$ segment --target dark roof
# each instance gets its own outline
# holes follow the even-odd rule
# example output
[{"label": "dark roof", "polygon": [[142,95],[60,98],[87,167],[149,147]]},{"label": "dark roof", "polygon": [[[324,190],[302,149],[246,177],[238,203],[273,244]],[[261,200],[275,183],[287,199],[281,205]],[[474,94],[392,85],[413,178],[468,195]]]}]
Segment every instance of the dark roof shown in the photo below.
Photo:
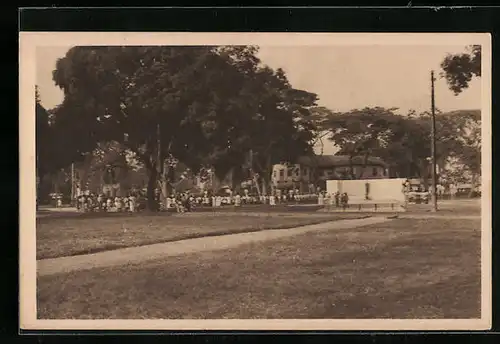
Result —
[{"label": "dark roof", "polygon": [[[318,155],[314,156],[303,156],[299,158],[297,162],[302,165],[321,167],[346,166],[349,166],[350,162],[349,159],[350,157],[346,155]],[[367,163],[371,165],[376,165],[380,166],[387,167],[387,164],[381,159],[377,157],[368,157]],[[353,157],[352,164],[355,165],[364,165],[364,156],[357,156]]]}]

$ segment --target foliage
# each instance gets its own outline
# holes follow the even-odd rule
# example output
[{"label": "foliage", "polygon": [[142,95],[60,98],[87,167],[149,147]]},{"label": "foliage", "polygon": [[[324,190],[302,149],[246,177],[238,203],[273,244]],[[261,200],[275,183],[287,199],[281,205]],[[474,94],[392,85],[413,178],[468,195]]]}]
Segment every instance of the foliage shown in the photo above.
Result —
[{"label": "foliage", "polygon": [[441,67],[443,71],[441,74],[445,78],[451,90],[457,95],[463,91],[463,89],[467,88],[473,77],[481,77],[481,45],[473,45],[468,48],[468,52],[454,55],[448,54],[442,62]]},{"label": "foliage", "polygon": [[[319,128],[329,131],[329,139],[340,148],[339,154],[351,157],[362,156],[366,159],[370,156],[380,157],[388,163],[393,175],[403,177],[419,177],[425,180],[429,175],[431,149],[430,144],[431,118],[429,113],[417,114],[413,112],[406,116],[396,114],[394,109],[377,108],[356,109],[345,113],[337,113],[331,112],[323,117],[318,123]],[[462,163],[464,167],[474,174],[480,174],[480,111],[459,111],[448,113],[440,113],[436,115],[436,156],[437,162],[443,165],[451,158],[456,159]],[[360,177],[355,175],[351,164],[351,173],[350,178],[355,179]]]},{"label": "foliage", "polygon": [[[246,153],[253,149],[257,152],[255,162],[261,162],[261,157],[268,153],[272,160],[289,158],[289,152],[294,149],[299,153],[308,149],[309,142],[308,123],[305,119],[308,107],[316,96],[306,92],[295,90],[289,85],[283,71],[262,67],[255,55],[257,48],[245,46],[227,47],[194,46],[96,47],[73,47],[57,64],[53,76],[55,83],[64,91],[65,99],[55,117],[55,125],[67,129],[79,142],[67,148],[71,153],[62,154],[74,160],[93,150],[98,142],[118,141],[145,166],[149,174],[148,199],[152,201],[157,181],[169,178],[169,164],[165,163],[166,158],[175,158],[196,173],[204,166],[213,166],[219,176],[244,163]],[[155,208],[151,202],[148,207]]]},{"label": "foliage", "polygon": [[[337,154],[349,156],[351,161],[356,156],[364,156],[365,167],[369,156],[378,156],[385,160],[396,174],[418,174],[421,168],[419,164],[422,160],[422,149],[415,151],[410,148],[418,145],[425,149],[422,140],[422,133],[423,129],[419,122],[409,122],[402,116],[395,114],[395,108],[389,109],[377,107],[373,108],[356,109],[345,113],[331,113],[323,118],[320,124],[322,128],[329,131],[329,139],[341,150]],[[354,169],[351,163],[349,179],[357,179],[360,175],[354,175]]]},{"label": "foliage", "polygon": [[279,69],[275,72],[267,67],[258,70],[254,80],[256,87],[253,91],[256,107],[253,115],[247,125],[243,138],[239,143],[243,150],[251,152],[250,168],[261,176],[260,180],[263,184],[263,192],[267,193],[266,189],[270,178],[272,165],[284,161],[293,162],[301,155],[312,153],[312,147],[314,123],[311,117],[311,107],[316,105],[317,95],[306,91],[295,89],[291,86],[283,71]]},{"label": "foliage", "polygon": [[443,144],[447,145],[447,150],[445,155],[445,165],[443,169],[442,177],[450,182],[459,183],[467,182],[474,184],[477,182],[477,178],[481,175],[481,115],[480,111],[454,111],[438,117],[439,128],[438,132],[443,138],[449,138],[442,143],[438,141],[438,147]]}]

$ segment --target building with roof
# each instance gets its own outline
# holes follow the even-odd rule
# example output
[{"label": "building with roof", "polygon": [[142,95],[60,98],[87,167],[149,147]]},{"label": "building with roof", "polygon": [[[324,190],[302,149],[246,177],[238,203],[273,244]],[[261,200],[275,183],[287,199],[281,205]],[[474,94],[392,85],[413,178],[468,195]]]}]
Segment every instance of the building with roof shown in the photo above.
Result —
[{"label": "building with roof", "polygon": [[303,192],[311,188],[311,184],[323,188],[327,180],[360,179],[380,179],[389,177],[388,165],[381,159],[377,157],[366,157],[358,156],[352,157],[344,155],[317,155],[313,156],[304,156],[299,158],[295,164],[277,164],[273,166],[271,179],[274,187],[279,189],[288,188],[300,189]]}]

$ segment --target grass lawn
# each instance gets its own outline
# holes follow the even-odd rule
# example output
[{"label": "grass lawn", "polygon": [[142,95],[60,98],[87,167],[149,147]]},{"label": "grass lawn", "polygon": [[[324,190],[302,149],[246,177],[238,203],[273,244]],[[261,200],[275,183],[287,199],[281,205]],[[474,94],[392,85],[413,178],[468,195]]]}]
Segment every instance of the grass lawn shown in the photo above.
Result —
[{"label": "grass lawn", "polygon": [[[439,211],[432,215],[438,215],[448,216],[456,214],[459,215],[476,215],[481,216],[481,204],[479,199],[474,199],[472,200],[439,200],[437,201]],[[409,207],[409,213],[414,212],[418,213],[425,212],[429,212],[433,206],[429,203],[430,204],[411,204]]]},{"label": "grass lawn", "polygon": [[52,276],[39,277],[37,286],[38,318],[118,319],[149,318],[343,318],[480,318],[480,220],[416,219],[396,219],[386,223],[353,229],[310,233],[288,238],[245,245],[229,250],[200,253],[116,268],[96,269]]},{"label": "grass lawn", "polygon": [[180,215],[158,214],[138,214],[130,215],[110,214],[110,216],[80,216],[45,218],[37,218],[37,259],[51,258],[90,253],[119,248],[128,247],[193,238],[211,235],[218,235],[272,229],[287,228],[348,218],[359,218],[365,216],[358,214],[312,214],[290,213],[277,214],[257,213],[246,214],[242,213],[191,213]]}]

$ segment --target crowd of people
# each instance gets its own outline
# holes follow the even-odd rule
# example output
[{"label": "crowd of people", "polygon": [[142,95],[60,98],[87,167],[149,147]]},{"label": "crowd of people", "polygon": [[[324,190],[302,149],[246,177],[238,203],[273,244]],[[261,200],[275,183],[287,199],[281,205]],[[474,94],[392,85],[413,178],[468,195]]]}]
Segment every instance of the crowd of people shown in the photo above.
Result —
[{"label": "crowd of people", "polygon": [[342,193],[336,192],[335,194],[329,195],[322,191],[312,194],[301,194],[300,192],[284,193],[275,193],[268,195],[264,194],[256,195],[245,192],[241,194],[237,191],[235,194],[229,193],[225,195],[212,195],[207,191],[202,195],[192,195],[188,194],[172,195],[166,198],[166,202],[165,209],[169,210],[174,209],[180,212],[193,210],[196,207],[206,207],[237,206],[263,204],[273,206],[281,204],[288,204],[309,203],[322,205],[329,204],[338,207],[347,207],[349,200],[347,193]]},{"label": "crowd of people", "polygon": [[278,195],[274,194],[268,195],[263,194],[257,195],[246,192],[238,193],[240,192],[215,195],[207,191],[200,195],[195,195],[187,193],[176,195],[172,195],[166,198],[165,209],[177,209],[177,211],[189,211],[196,207],[206,207],[237,206],[263,204],[274,205],[293,202],[315,202],[319,196],[315,194],[288,194]]},{"label": "crowd of people", "polygon": [[[201,194],[195,194],[188,192],[173,194],[163,199],[160,197],[159,192],[155,193],[160,210],[172,211],[176,211],[180,213],[193,211],[197,207],[212,207],[235,206],[266,204],[272,206],[282,204],[293,204],[302,203],[325,204],[328,202],[337,206],[342,206],[348,204],[348,198],[347,194],[336,193],[330,197],[324,192],[303,194],[295,190],[291,192],[285,192],[279,191],[269,195],[263,194],[250,194],[247,189],[242,192],[217,194],[206,191]],[[144,192],[137,192],[131,193],[126,196],[110,196],[88,192],[85,192],[74,199],[74,204],[79,212],[136,212],[144,209],[147,198]],[[57,207],[61,207],[62,203],[60,199],[57,199]],[[328,201],[331,197],[332,201]]]},{"label": "crowd of people", "polygon": [[[251,194],[246,188],[241,191],[233,193],[229,190],[216,194],[208,191],[198,194],[187,192],[173,194],[165,198],[160,197],[159,189],[155,194],[159,209],[165,211],[188,212],[192,211],[197,207],[212,207],[235,206],[266,204],[272,206],[283,204],[302,204],[307,203],[311,204],[326,205],[345,208],[349,206],[349,197],[347,193],[336,192],[329,194],[319,189],[313,193],[302,193],[297,190],[276,190],[271,194]],[[87,192],[80,195],[74,200],[74,205],[80,212],[135,212],[143,210],[147,201],[146,193],[142,190],[132,192],[125,196],[112,196]],[[424,192],[421,185],[414,186],[407,180],[403,185],[405,194],[411,194],[415,192]],[[62,207],[62,201],[60,197],[56,200],[56,207]],[[440,184],[437,190],[439,196],[443,194],[443,188]]]},{"label": "crowd of people", "polygon": [[112,197],[101,194],[86,193],[77,197],[75,201],[75,205],[78,211],[85,212],[135,212],[139,210],[139,204],[140,196],[135,194],[131,194],[127,196],[118,196]]}]

